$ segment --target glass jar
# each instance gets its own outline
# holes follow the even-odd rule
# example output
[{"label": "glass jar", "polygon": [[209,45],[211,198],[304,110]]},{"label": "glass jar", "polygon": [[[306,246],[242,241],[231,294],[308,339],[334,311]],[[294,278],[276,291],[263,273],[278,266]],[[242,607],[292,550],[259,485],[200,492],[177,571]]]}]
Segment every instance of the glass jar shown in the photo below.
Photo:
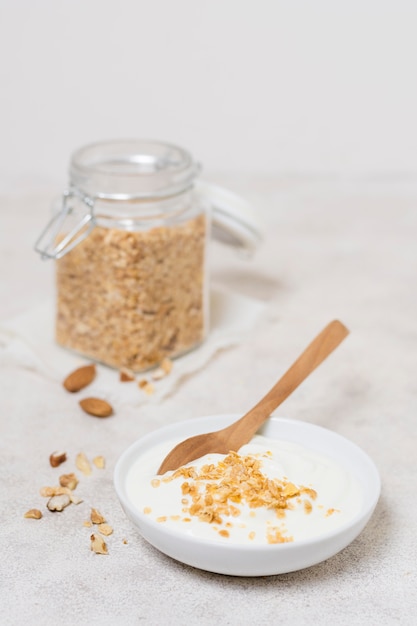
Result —
[{"label": "glass jar", "polygon": [[[200,168],[188,152],[176,146],[159,142],[130,140],[98,143],[83,147],[74,154],[70,163],[70,184],[55,214],[35,246],[42,258],[56,258],[56,340],[61,346],[113,367],[142,371],[157,365],[164,359],[179,356],[198,346],[205,338],[209,323],[207,255],[207,244],[211,226],[210,203],[195,183]],[[217,229],[223,238],[242,242],[242,221],[230,216],[230,211],[220,208]],[[243,245],[248,248],[249,235]],[[230,220],[236,224],[230,228]]]}]

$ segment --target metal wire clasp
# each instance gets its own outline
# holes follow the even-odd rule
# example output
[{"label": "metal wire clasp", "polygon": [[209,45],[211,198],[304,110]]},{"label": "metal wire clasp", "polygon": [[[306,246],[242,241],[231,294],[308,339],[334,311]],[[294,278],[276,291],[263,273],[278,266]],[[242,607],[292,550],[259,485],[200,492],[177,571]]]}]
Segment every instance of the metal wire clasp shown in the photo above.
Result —
[{"label": "metal wire clasp", "polygon": [[[40,254],[42,259],[60,259],[88,236],[96,224],[94,214],[94,199],[84,194],[77,189],[71,188],[63,193],[61,210],[52,218],[45,228],[36,242],[34,248]],[[80,203],[83,209],[80,215],[79,208]],[[76,201],[74,206],[73,200]]]}]

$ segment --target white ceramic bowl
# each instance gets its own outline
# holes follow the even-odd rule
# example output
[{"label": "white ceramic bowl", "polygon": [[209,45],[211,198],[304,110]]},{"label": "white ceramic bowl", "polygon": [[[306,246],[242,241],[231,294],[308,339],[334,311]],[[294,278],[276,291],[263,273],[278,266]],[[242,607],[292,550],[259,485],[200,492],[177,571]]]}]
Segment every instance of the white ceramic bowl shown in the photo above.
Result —
[{"label": "white ceramic bowl", "polygon": [[[361,510],[343,525],[317,538],[269,545],[242,545],[201,539],[166,527],[147,516],[132,503],[126,486],[128,474],[138,458],[152,447],[176,439],[181,440],[193,435],[220,429],[238,419],[239,415],[216,415],[175,423],[150,433],[132,444],[120,457],[115,468],[114,485],[124,511],[148,542],[165,554],[179,561],[197,568],[222,574],[240,576],[259,576],[274,575],[299,570],[321,562],[338,553],[356,538],[370,519],[378,500],[380,492],[380,478],[374,463],[358,446],[334,432],[309,423],[281,418],[271,417],[259,432],[267,437],[284,440],[302,445],[317,453],[326,455],[353,475],[362,487],[363,493]],[[155,458],[155,475],[163,459]]]}]

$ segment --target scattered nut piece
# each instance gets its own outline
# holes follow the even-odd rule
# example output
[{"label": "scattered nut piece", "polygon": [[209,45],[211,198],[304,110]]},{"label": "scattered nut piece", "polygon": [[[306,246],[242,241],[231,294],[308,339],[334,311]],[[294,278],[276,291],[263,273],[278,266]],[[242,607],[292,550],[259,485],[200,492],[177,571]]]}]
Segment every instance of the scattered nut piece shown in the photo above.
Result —
[{"label": "scattered nut piece", "polygon": [[168,358],[164,358],[161,363],[161,367],[164,372],[168,375],[171,371],[173,367],[173,362]]},{"label": "scattered nut piece", "polygon": [[135,380],[135,376],[133,372],[130,370],[126,368],[121,368],[119,374],[119,380],[122,382],[131,382]]},{"label": "scattered nut piece", "polygon": [[56,451],[51,454],[49,458],[50,464],[53,467],[57,467],[67,460],[67,457],[65,452],[58,452]]},{"label": "scattered nut piece", "polygon": [[89,385],[94,379],[96,375],[96,368],[94,364],[89,365],[81,367],[77,369],[67,376],[63,383],[63,385],[67,391],[72,392],[77,392]]},{"label": "scattered nut piece", "polygon": [[76,457],[76,467],[86,476],[91,474],[92,473],[91,466],[86,456],[83,452],[80,452]]},{"label": "scattered nut piece", "polygon": [[113,408],[109,403],[104,400],[98,398],[91,397],[81,400],[79,403],[82,409],[88,414],[97,417],[103,418],[111,416],[113,413]]},{"label": "scattered nut piece", "polygon": [[153,384],[151,383],[147,383],[149,384],[144,387],[144,390],[147,395],[151,395],[154,393],[155,389]]},{"label": "scattered nut piece", "polygon": [[66,487],[70,489],[70,490],[74,490],[77,486],[79,481],[74,473],[70,473],[68,474],[64,474],[59,477],[59,482],[61,486],[62,487]]},{"label": "scattered nut piece", "polygon": [[124,545],[127,545],[128,543],[127,539],[123,539],[123,541],[122,541]]},{"label": "scattered nut piece", "polygon": [[40,490],[40,495],[43,497],[50,497],[58,495],[62,495],[65,494],[71,496],[72,492],[70,488],[61,486],[45,486],[47,487],[42,487]]},{"label": "scattered nut piece", "polygon": [[55,512],[60,512],[71,503],[70,495],[65,494],[57,495],[51,497],[47,503],[47,507],[50,511]]},{"label": "scattered nut piece", "polygon": [[102,524],[106,522],[105,518],[104,518],[98,510],[92,507],[90,517],[92,523],[95,524]]},{"label": "scattered nut piece", "polygon": [[153,371],[152,376],[153,380],[159,380],[163,378],[168,375],[171,371],[173,366],[173,364],[171,360],[167,358],[164,358],[161,363],[159,367]]},{"label": "scattered nut piece", "polygon": [[43,486],[40,490],[40,495],[43,497],[47,497],[49,498],[55,495],[55,492],[56,488],[48,486],[44,487]]},{"label": "scattered nut piece", "polygon": [[94,456],[93,461],[94,465],[99,469],[104,469],[105,467],[105,458],[102,456],[100,455],[95,457]]},{"label": "scattered nut piece", "polygon": [[40,519],[42,518],[42,514],[40,510],[36,509],[30,509],[24,514],[24,518],[35,519]]},{"label": "scattered nut piece", "polygon": [[164,370],[160,367],[159,367],[152,372],[152,377],[154,381],[156,381],[160,380],[166,376],[166,374]]},{"label": "scattered nut piece", "polygon": [[109,525],[105,523],[103,523],[98,525],[98,531],[103,535],[108,536],[112,534],[113,532],[113,528]]},{"label": "scattered nut piece", "polygon": [[79,504],[83,502],[83,499],[79,497],[72,494],[71,493],[70,499],[72,504],[78,505]]},{"label": "scattered nut piece", "polygon": [[107,546],[104,540],[100,535],[92,534],[90,538],[91,540],[91,550],[95,552],[97,554],[108,554],[108,551]]},{"label": "scattered nut piece", "polygon": [[57,486],[58,487],[54,488],[54,495],[67,495],[71,497],[72,493],[71,489],[67,488],[69,487]]},{"label": "scattered nut piece", "polygon": [[138,384],[139,388],[140,388],[148,395],[152,395],[154,392],[154,385],[145,379],[142,379]]},{"label": "scattered nut piece", "polygon": [[83,522],[83,526],[90,528],[91,528],[93,524],[92,523],[90,520],[87,520]]}]

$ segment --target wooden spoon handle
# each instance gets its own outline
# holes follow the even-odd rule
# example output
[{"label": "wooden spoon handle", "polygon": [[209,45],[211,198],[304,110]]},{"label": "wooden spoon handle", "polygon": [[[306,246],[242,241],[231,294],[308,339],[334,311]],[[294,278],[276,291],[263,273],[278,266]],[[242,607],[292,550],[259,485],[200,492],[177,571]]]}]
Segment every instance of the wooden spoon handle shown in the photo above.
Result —
[{"label": "wooden spoon handle", "polygon": [[[258,403],[235,424],[234,434],[241,435],[243,431],[248,434],[247,441],[251,438],[262,424],[270,415],[300,384],[308,375],[320,365],[323,361],[342,341],[349,333],[348,329],[338,320],[333,320],[315,338],[282,377]],[[242,430],[239,429],[240,423]]]}]

